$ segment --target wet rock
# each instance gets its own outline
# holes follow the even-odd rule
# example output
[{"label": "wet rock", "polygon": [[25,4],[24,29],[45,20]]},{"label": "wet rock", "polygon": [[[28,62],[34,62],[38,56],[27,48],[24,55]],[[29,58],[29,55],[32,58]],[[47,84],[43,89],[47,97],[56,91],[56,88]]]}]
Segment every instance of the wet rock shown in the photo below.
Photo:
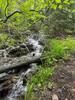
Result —
[{"label": "wet rock", "polygon": [[59,100],[58,96],[56,95],[58,94],[53,94],[52,96],[52,100]]}]

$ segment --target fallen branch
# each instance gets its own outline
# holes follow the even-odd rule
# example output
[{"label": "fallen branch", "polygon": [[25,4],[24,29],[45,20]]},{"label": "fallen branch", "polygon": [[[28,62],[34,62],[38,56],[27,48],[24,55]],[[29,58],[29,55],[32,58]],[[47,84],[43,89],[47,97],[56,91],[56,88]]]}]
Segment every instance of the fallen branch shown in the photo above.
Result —
[{"label": "fallen branch", "polygon": [[[18,46],[14,48],[9,49],[8,52],[9,50],[8,54],[12,54],[15,55],[19,50],[20,49],[22,48],[20,47],[24,48],[22,47],[26,48],[27,51],[28,53],[24,55],[23,53],[24,57],[23,55],[22,57],[22,55],[18,57],[18,56],[11,57],[13,56],[5,57],[1,57],[0,60],[0,73],[5,72],[3,71],[7,71],[11,69],[17,69],[15,68],[25,67],[25,65],[28,65],[34,62],[36,62],[40,59],[43,49],[43,48],[40,44],[40,39],[36,36],[34,35],[29,38],[28,39],[28,44],[26,45],[23,44],[23,45]],[[27,49],[28,48],[31,52],[30,51],[29,53]],[[25,47],[27,46],[27,48]],[[23,52],[23,48],[22,51]]]},{"label": "fallen branch", "polygon": [[27,65],[37,61],[40,59],[41,55],[40,52],[37,56],[35,52],[33,52],[25,56],[13,58],[2,58],[0,61],[0,73],[1,73],[8,70],[13,69],[15,69],[21,67],[25,67],[25,65]]}]

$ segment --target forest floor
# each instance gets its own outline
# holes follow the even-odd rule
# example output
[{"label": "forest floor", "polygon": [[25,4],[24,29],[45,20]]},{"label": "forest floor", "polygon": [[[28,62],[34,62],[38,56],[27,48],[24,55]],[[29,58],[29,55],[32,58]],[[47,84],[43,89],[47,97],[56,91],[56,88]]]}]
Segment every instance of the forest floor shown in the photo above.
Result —
[{"label": "forest floor", "polygon": [[48,79],[53,82],[53,83],[52,87],[47,86],[45,90],[43,91],[39,89],[40,90],[36,92],[36,96],[38,97],[38,100],[75,100],[75,57],[71,57],[73,58],[69,58],[71,59],[67,61],[59,61],[57,64],[56,69],[53,76],[51,76],[53,77]]},{"label": "forest floor", "polygon": [[[33,91],[34,92],[30,91],[30,94],[31,92],[33,93],[33,98],[36,98],[36,99],[31,99],[31,97],[29,98],[29,95],[28,95],[28,99],[25,99],[25,100],[75,100],[75,54],[73,54],[73,56],[69,57],[69,59],[66,60],[66,59],[63,59],[64,55],[63,55],[64,54],[64,52],[67,53],[64,51],[65,49],[64,49],[64,45],[61,45],[64,41],[65,45],[67,45],[68,49],[71,49],[71,48],[74,49],[74,52],[75,52],[75,48],[72,48],[72,47],[75,47],[75,39],[71,39],[71,38],[69,38],[65,40],[65,39],[61,38],[58,37],[59,40],[55,40],[54,38],[52,42],[53,47],[52,50],[54,50],[53,52],[50,52],[57,55],[57,58],[59,56],[59,60],[57,60],[53,63],[53,66],[51,65],[52,68],[56,69],[54,71],[51,77],[51,75],[48,77],[47,84],[45,86],[43,86],[42,85],[41,86],[38,84],[38,86],[37,87],[33,86],[33,83],[35,86],[36,84],[34,84],[34,83],[41,83],[40,79],[41,80],[41,78],[39,79],[39,77],[42,77],[43,76],[43,77],[46,77],[47,76],[46,74],[48,73],[45,73],[43,71],[45,71],[45,70],[42,70],[39,74],[39,75],[38,74],[36,75],[36,73],[35,73],[35,77],[33,76],[33,78],[34,80],[31,82],[30,86],[33,86],[32,88]],[[62,58],[60,59],[62,53],[62,56],[63,56]],[[40,73],[43,72],[43,75],[41,74]],[[51,57],[48,54],[49,58]],[[47,72],[50,72],[47,70]],[[21,98],[20,100],[22,100]],[[48,47],[49,47],[49,44]],[[56,57],[56,56],[53,56]],[[47,66],[50,67],[50,66]],[[60,51],[62,51],[60,52]],[[48,61],[49,62],[49,60]],[[44,80],[42,79],[42,80]],[[41,87],[43,87],[41,88]],[[51,41],[50,41],[51,42]],[[51,46],[51,45],[50,45]],[[50,54],[51,55],[51,54]],[[41,66],[42,67],[42,66]],[[44,66],[45,67],[45,66]],[[41,70],[41,69],[40,69]],[[44,78],[45,79],[45,78]],[[35,80],[36,79],[36,80]],[[39,79],[39,80],[38,79]],[[40,81],[40,82],[39,81]],[[44,82],[44,81],[43,82]],[[35,96],[35,97],[34,97]],[[1,100],[1,99],[0,99]],[[24,99],[23,100],[24,100]]]}]

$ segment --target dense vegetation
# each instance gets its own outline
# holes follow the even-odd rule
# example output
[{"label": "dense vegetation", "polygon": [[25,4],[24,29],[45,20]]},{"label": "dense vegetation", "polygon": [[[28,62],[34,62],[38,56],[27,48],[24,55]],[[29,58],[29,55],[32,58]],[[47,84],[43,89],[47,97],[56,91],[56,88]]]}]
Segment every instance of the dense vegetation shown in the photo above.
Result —
[{"label": "dense vegetation", "polygon": [[75,38],[71,37],[68,37],[68,38],[60,40],[61,39],[54,39],[56,38],[52,39],[49,39],[45,42],[47,43],[45,49],[47,50],[45,50],[42,58],[40,59],[42,59],[42,63],[41,68],[40,66],[38,72],[29,79],[28,84],[28,91],[26,95],[25,100],[28,100],[29,96],[30,96],[31,99],[29,100],[37,100],[35,90],[37,87],[40,91],[41,88],[44,92],[44,89],[48,88],[47,87],[48,85],[50,89],[54,83],[48,79],[54,74],[55,71],[54,71],[57,67],[58,66],[57,63],[58,62],[61,60],[61,62],[66,61],[72,58],[70,57],[74,54],[75,50]]},{"label": "dense vegetation", "polygon": [[0,33],[2,33],[0,37],[1,37],[1,44],[0,48],[3,48],[3,45],[8,46],[14,45],[20,42],[20,43],[25,41],[25,35],[32,33],[42,33],[46,35],[49,35],[50,37],[58,35],[62,35],[63,37],[63,34],[71,34],[75,32],[75,15],[75,11],[74,7],[75,1],[73,0],[39,0],[21,0],[0,0]]},{"label": "dense vegetation", "polygon": [[0,0],[0,20],[1,24],[0,27],[6,31],[3,32],[6,32],[10,34],[19,34],[23,33],[28,29],[35,31],[35,32],[39,31],[43,30],[41,31],[46,31],[46,34],[58,33],[60,34],[65,32],[68,33],[73,33],[75,30],[74,24],[75,18],[75,11],[74,7],[75,1],[73,0],[39,0],[41,1],[37,0],[24,0],[26,1],[22,0]]},{"label": "dense vegetation", "polygon": [[44,88],[45,86],[49,84],[51,87],[53,83],[48,80],[48,78],[52,76],[54,74],[54,70],[56,62],[60,60],[60,59],[65,60],[71,59],[70,58],[70,57],[75,51],[75,37],[73,37],[75,32],[75,0],[0,0],[0,49],[4,49],[8,47],[15,46],[24,42],[25,42],[27,37],[31,34],[42,34],[45,36],[44,51],[41,59],[42,63],[40,67],[39,65],[39,69],[36,74],[31,77],[28,81],[27,86],[28,84],[28,91],[25,97],[26,99],[27,100],[28,100],[29,96],[33,99],[29,99],[30,100],[34,100],[33,98],[35,97],[34,88],[36,87],[45,89]]}]

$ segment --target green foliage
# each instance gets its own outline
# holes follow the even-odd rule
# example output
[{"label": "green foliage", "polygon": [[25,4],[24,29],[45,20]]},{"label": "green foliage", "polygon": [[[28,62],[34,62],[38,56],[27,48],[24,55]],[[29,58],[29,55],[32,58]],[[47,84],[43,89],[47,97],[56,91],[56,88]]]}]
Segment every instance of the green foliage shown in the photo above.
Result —
[{"label": "green foliage", "polygon": [[8,37],[8,35],[6,34],[0,34],[0,49],[1,49],[5,47],[5,42],[7,41]]},{"label": "green foliage", "polygon": [[68,50],[70,51],[68,52],[75,52],[75,38],[71,37],[70,37],[66,38],[66,40],[62,43],[64,43],[64,47]]},{"label": "green foliage", "polygon": [[9,46],[10,48],[10,46],[14,46],[16,44],[16,40],[12,38],[9,37],[8,34],[3,33],[5,34],[0,34],[0,49],[1,49],[5,48]]},{"label": "green foliage", "polygon": [[[56,61],[60,59],[64,59],[65,60],[69,59],[69,56],[72,55],[70,54],[75,52],[75,38],[71,37],[68,37],[68,38],[60,40],[56,39],[48,40],[45,48],[44,57],[43,57],[45,64],[44,62],[45,66],[49,66],[55,62]],[[47,45],[48,43],[48,47]]]},{"label": "green foliage", "polygon": [[[63,58],[66,54],[67,56],[67,50],[65,49],[67,49],[64,45],[62,40],[55,40],[57,39],[53,40],[55,39],[51,40],[51,57],[54,58],[58,59],[59,58]],[[66,44],[66,46],[67,46],[67,45]]]},{"label": "green foliage", "polygon": [[[21,34],[24,33],[27,29],[31,29],[35,30],[35,26],[38,32],[41,30],[43,30],[45,33],[46,34],[50,35],[54,33],[60,34],[67,33],[74,33],[75,31],[75,4],[75,0],[5,0],[0,0],[0,21],[4,20],[11,14],[15,11],[20,11],[23,13],[16,13],[8,19],[6,23],[1,22],[0,25],[0,33],[4,33],[2,34],[0,34],[0,49],[6,48],[6,46],[10,47],[11,46],[17,45],[19,43],[25,42],[26,38]],[[48,39],[46,43],[45,49],[43,57],[43,66],[45,66],[45,68],[40,68],[38,72],[34,75],[32,76],[31,80],[28,81],[28,88],[27,97],[29,97],[25,100],[28,100],[31,95],[34,95],[33,90],[35,88],[41,86],[39,87],[43,87],[46,83],[49,76],[52,76],[54,68],[49,68],[51,64],[54,64],[54,62],[60,59],[64,59],[64,60],[68,59],[71,53],[75,52],[75,39],[70,37],[68,37],[68,38],[60,40],[56,39]],[[7,1],[8,1],[8,7],[7,5]],[[4,32],[7,31],[6,33]],[[1,31],[2,30],[4,31]]]},{"label": "green foliage", "polygon": [[75,24],[75,19],[74,15],[75,17],[74,13],[72,13],[62,10],[54,10],[56,11],[52,12],[52,14],[48,16],[48,18],[46,26],[48,26],[48,27],[47,31],[48,29],[48,34],[52,34],[51,35],[54,33],[60,35],[61,33],[61,35],[65,33],[68,33],[66,34],[75,32],[75,26],[74,28]]},{"label": "green foliage", "polygon": [[3,42],[7,41],[8,37],[8,35],[6,34],[0,34],[0,42]]},{"label": "green foliage", "polygon": [[37,86],[39,84],[43,85],[45,83],[49,76],[52,76],[53,72],[53,68],[49,68],[45,67],[46,68],[41,67],[37,73],[35,74],[37,75],[33,75],[30,82],[31,83]]},{"label": "green foliage", "polygon": [[[75,31],[74,24],[75,16],[74,11],[75,13],[75,9],[74,5],[75,1],[73,0],[53,0],[55,1],[51,0],[24,0],[26,1],[22,0],[22,1],[20,0],[0,0],[0,20],[5,19],[5,14],[8,16],[9,15],[13,12],[17,10],[22,12],[21,14],[17,13],[16,13],[12,16],[11,16],[7,22],[9,27],[14,27],[12,28],[16,27],[16,29],[21,30],[25,29],[26,30],[28,28],[32,27],[33,24],[38,22],[40,20],[42,24],[40,24],[40,29],[38,30],[41,30],[41,25],[45,26],[43,27],[42,27],[44,31],[44,27],[47,26],[49,34],[50,33],[55,32],[59,32],[63,33],[64,32],[68,32],[66,33],[70,32],[70,33]],[[8,1],[8,6],[6,10],[6,13],[5,10],[5,9],[7,5],[7,1]],[[37,25],[38,27],[38,24]]]},{"label": "green foliage", "polygon": [[35,93],[34,94],[34,89],[38,88],[40,88],[38,87],[43,88],[46,83],[47,85],[48,79],[48,78],[52,76],[54,71],[54,68],[43,67],[39,68],[39,71],[34,75],[32,77],[29,81],[27,87],[28,85],[28,90],[25,97],[25,100],[29,99],[30,100],[34,100],[29,98],[33,98]]},{"label": "green foliage", "polygon": [[0,34],[0,49],[5,49],[3,48],[10,47],[16,45],[20,43],[20,44],[25,42],[26,40],[25,36],[21,36],[21,34],[19,37],[19,34],[15,34],[13,38],[11,37],[9,37],[11,36],[5,33],[4,34]]},{"label": "green foliage", "polygon": [[11,38],[8,38],[7,42],[5,43],[7,43],[9,47],[14,46],[16,44],[16,40]]}]

